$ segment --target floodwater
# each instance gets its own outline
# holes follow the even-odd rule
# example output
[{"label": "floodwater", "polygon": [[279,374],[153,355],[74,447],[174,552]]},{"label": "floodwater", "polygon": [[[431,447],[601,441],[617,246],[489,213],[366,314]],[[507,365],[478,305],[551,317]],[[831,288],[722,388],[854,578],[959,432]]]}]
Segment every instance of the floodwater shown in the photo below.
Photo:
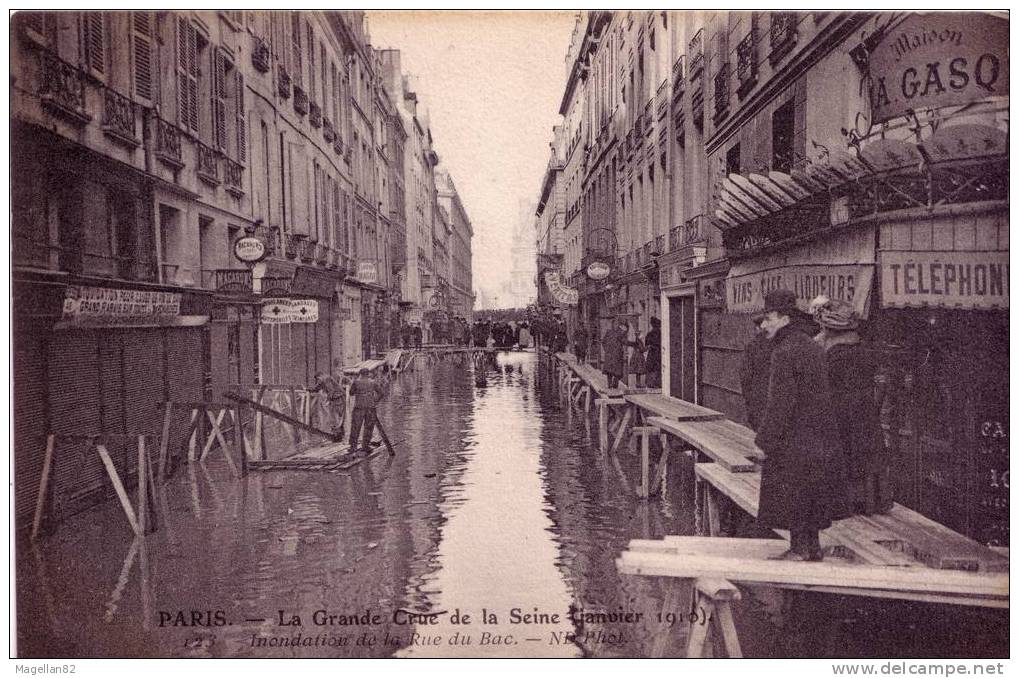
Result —
[{"label": "floodwater", "polygon": [[[18,541],[18,655],[25,657],[384,657],[480,656],[603,657],[682,656],[686,625],[660,617],[668,581],[618,575],[614,560],[632,539],[694,533],[692,473],[685,459],[674,465],[661,495],[645,502],[634,498],[638,459],[625,451],[609,458],[598,453],[595,422],[562,408],[552,378],[541,374],[533,353],[503,353],[486,369],[487,383],[478,386],[471,367],[447,363],[419,367],[396,379],[379,413],[399,451],[393,459],[384,454],[345,472],[305,471],[252,472],[240,479],[219,452],[180,470],[159,491],[159,531],[136,540],[114,501],[64,521],[38,542]],[[1005,656],[1008,636],[1007,614],[836,597],[785,599],[761,589],[737,604],[737,623],[746,656]],[[688,605],[689,591],[683,587],[679,599]]]}]

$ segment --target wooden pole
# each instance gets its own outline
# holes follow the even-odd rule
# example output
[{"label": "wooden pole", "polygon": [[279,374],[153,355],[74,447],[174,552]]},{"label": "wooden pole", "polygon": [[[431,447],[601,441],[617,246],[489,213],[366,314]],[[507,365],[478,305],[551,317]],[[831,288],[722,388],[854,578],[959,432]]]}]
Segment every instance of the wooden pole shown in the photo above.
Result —
[{"label": "wooden pole", "polygon": [[172,417],[172,402],[168,401],[164,404],[164,415],[158,463],[158,473],[161,483],[165,478],[165,471],[167,460],[168,451],[169,435]]},{"label": "wooden pole", "polygon": [[136,535],[141,535],[142,532],[127,494],[108,452],[104,445],[95,443],[95,447],[103,463],[127,518]]},{"label": "wooden pole", "polygon": [[147,490],[147,455],[144,435],[139,435],[137,442],[137,476],[138,474],[137,484],[138,526],[140,530],[139,534],[142,535],[146,533],[147,523],[147,507],[148,503]]},{"label": "wooden pole", "polygon": [[43,466],[32,529],[31,538],[35,539],[40,528],[49,485],[49,478],[51,470],[55,441],[55,434],[48,434]]},{"label": "wooden pole", "polygon": [[233,409],[233,415],[235,422],[235,446],[240,457],[241,471],[241,477],[246,476],[248,471],[247,456],[245,449],[242,417],[243,411],[243,404],[237,403]]}]

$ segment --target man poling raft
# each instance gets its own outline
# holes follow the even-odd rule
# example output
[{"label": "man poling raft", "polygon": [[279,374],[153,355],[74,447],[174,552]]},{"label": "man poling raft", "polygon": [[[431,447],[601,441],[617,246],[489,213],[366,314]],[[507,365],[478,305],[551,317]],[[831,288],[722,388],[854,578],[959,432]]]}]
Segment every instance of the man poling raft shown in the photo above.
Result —
[{"label": "man poling raft", "polygon": [[377,417],[376,409],[378,402],[385,396],[381,385],[371,378],[370,371],[366,368],[361,368],[357,377],[351,386],[350,393],[354,400],[351,421],[349,443],[351,453],[358,452],[357,443],[358,434],[363,430],[361,452],[366,456],[371,453],[371,439],[376,426],[390,455],[395,455],[395,451],[385,431]]}]

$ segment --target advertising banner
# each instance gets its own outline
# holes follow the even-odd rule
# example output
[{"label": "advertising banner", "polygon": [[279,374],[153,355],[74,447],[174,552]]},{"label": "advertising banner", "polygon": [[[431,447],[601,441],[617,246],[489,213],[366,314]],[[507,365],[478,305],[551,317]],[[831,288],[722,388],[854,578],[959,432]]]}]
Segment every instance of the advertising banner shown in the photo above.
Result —
[{"label": "advertising banner", "polygon": [[881,303],[883,307],[942,307],[962,309],[1007,309],[1009,305],[1009,267],[1008,252],[940,251],[882,251],[879,257],[881,272]]},{"label": "advertising banner", "polygon": [[99,326],[129,326],[169,320],[179,315],[181,295],[177,293],[159,291],[115,289],[84,286],[68,286],[65,292],[62,316],[63,321],[78,325]]}]

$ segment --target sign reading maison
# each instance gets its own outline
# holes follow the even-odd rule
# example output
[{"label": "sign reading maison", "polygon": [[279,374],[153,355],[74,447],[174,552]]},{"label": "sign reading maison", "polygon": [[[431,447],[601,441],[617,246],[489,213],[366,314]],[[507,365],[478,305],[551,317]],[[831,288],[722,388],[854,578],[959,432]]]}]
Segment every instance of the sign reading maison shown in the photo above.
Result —
[{"label": "sign reading maison", "polygon": [[870,96],[874,123],[880,123],[904,115],[909,108],[918,111],[968,103],[994,96],[1007,96],[1009,92],[1009,65],[1008,61],[1009,21],[984,13],[939,13],[914,14],[889,30],[869,54]]}]

